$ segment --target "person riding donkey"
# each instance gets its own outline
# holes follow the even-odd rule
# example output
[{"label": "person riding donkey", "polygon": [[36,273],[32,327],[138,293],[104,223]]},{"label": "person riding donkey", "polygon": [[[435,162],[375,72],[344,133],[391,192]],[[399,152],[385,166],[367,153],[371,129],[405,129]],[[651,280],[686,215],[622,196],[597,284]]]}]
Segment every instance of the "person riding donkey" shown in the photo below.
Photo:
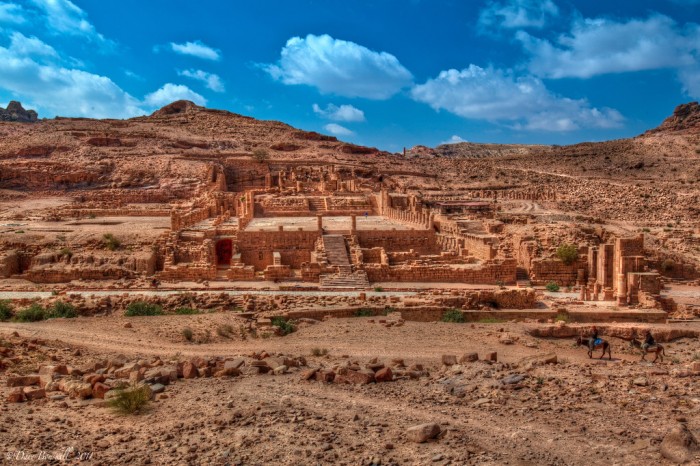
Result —
[{"label": "person riding donkey", "polygon": [[641,346],[642,351],[647,351],[647,349],[652,347],[656,345],[656,343],[652,335],[650,330],[646,330],[645,337],[644,341]]},{"label": "person riding donkey", "polygon": [[591,330],[591,335],[588,342],[591,352],[594,348],[602,343],[602,341],[599,337],[599,332],[596,326],[593,326]]}]

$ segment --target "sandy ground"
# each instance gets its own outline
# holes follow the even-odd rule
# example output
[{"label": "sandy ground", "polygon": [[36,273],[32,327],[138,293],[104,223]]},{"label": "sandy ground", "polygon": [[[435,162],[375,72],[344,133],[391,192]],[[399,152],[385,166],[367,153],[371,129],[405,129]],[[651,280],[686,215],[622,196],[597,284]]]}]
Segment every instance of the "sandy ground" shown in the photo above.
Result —
[{"label": "sandy ground", "polygon": [[[406,322],[404,326],[388,328],[369,318],[335,319],[303,327],[289,336],[265,338],[215,338],[208,344],[187,343],[180,334],[186,325],[200,332],[239,322],[231,314],[217,313],[193,316],[79,318],[30,324],[0,323],[0,338],[11,341],[15,330],[23,338],[37,339],[55,359],[79,366],[121,354],[133,359],[227,356],[263,351],[306,357],[310,368],[356,361],[363,364],[375,357],[388,364],[394,358],[404,359],[406,364],[423,363],[431,376],[362,386],[301,381],[298,372],[277,376],[247,374],[241,377],[181,380],[167,387],[167,398],[155,401],[149,413],[131,417],[119,417],[97,403],[67,399],[0,405],[0,431],[4,453],[75,450],[92,453],[89,464],[393,464],[583,465],[670,464],[659,455],[659,444],[665,434],[685,416],[692,432],[700,430],[700,393],[695,378],[680,378],[674,373],[700,356],[698,341],[683,339],[666,345],[667,357],[663,363],[640,363],[638,354],[627,352],[625,341],[613,339],[613,360],[592,360],[569,339],[537,339],[526,334],[531,324],[459,324]],[[446,370],[440,363],[442,354],[486,353],[497,351],[499,363],[477,362]],[[443,437],[421,445],[406,440],[406,428],[427,422],[437,422],[446,432]],[[559,363],[529,369],[517,364],[523,357],[555,353]],[[503,389],[503,377],[520,374],[527,378],[516,390]],[[507,346],[498,341],[507,332],[516,342]],[[328,356],[312,356],[313,348],[328,349]],[[4,400],[7,389],[0,372],[0,394]],[[641,377],[647,381],[643,387],[632,382]],[[700,329],[700,324],[685,324],[684,328]],[[450,394],[448,387],[460,387]]]}]

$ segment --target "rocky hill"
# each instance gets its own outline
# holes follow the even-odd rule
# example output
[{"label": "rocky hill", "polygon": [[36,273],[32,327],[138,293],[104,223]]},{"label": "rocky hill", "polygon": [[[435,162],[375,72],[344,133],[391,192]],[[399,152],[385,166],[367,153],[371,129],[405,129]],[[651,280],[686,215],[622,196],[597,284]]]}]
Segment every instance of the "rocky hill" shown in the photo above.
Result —
[{"label": "rocky hill", "polygon": [[672,115],[663,121],[659,127],[649,130],[646,134],[683,132],[700,132],[700,104],[697,102],[689,102],[691,103],[682,104],[676,107]]},{"label": "rocky hill", "polygon": [[5,110],[0,106],[0,121],[21,122],[36,122],[38,115],[36,111],[32,110],[25,110],[19,102],[15,101],[11,101]]}]

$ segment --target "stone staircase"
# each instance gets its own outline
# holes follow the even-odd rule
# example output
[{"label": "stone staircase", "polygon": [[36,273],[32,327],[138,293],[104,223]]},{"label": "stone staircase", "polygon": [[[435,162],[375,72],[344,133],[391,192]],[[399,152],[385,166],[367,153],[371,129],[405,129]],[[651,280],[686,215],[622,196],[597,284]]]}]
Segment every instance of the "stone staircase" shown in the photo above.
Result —
[{"label": "stone staircase", "polygon": [[327,211],[325,198],[321,197],[309,197],[308,199],[310,211],[314,212],[322,212]]},{"label": "stone staircase", "polygon": [[341,272],[344,271],[351,272],[351,264],[350,262],[345,239],[342,235],[323,235],[323,245],[325,252],[326,258],[330,266],[338,267]]},{"label": "stone staircase", "polygon": [[526,269],[519,267],[516,270],[516,283],[518,288],[526,288],[531,286],[531,282],[530,277]]},{"label": "stone staircase", "polygon": [[320,288],[339,288],[362,289],[367,289],[369,286],[369,281],[366,272],[362,270],[352,272],[344,271],[334,274],[320,275]]}]

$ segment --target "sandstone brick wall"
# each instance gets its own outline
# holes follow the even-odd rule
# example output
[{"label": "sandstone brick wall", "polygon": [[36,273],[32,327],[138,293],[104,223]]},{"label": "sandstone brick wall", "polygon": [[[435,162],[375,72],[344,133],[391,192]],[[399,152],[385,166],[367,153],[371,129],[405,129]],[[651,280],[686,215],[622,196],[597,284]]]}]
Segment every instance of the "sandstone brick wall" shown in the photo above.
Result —
[{"label": "sandstone brick wall", "polygon": [[238,248],[241,254],[241,261],[247,265],[252,265],[256,271],[262,271],[269,265],[273,264],[272,252],[280,252],[282,264],[296,269],[300,268],[302,263],[310,261],[312,251],[319,236],[317,231],[291,231],[261,232],[241,231],[238,235]]},{"label": "sandstone brick wall", "polygon": [[367,273],[370,282],[434,282],[479,284],[514,283],[516,274],[516,262],[512,259],[485,264],[479,267],[455,267],[447,265],[408,265],[392,266],[373,264],[366,264],[364,268]]},{"label": "sandstone brick wall", "polygon": [[357,230],[357,237],[362,248],[368,248],[383,247],[387,252],[415,250],[421,254],[435,254],[439,253],[439,249],[437,245],[435,231],[431,230],[387,230],[383,231],[373,230]]},{"label": "sandstone brick wall", "polygon": [[530,274],[531,280],[534,285],[545,285],[550,282],[555,282],[561,286],[572,286],[576,284],[578,269],[586,269],[588,264],[581,255],[577,261],[569,265],[564,264],[560,259],[533,259],[531,262]]}]

